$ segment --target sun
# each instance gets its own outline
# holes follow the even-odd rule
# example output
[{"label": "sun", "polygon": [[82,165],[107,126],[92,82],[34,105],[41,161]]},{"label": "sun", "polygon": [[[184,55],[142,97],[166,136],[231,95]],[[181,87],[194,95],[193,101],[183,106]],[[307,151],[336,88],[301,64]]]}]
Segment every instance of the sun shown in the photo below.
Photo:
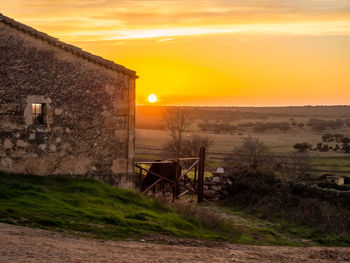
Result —
[{"label": "sun", "polygon": [[150,94],[148,97],[148,101],[151,103],[155,103],[157,100],[157,96],[154,94]]}]

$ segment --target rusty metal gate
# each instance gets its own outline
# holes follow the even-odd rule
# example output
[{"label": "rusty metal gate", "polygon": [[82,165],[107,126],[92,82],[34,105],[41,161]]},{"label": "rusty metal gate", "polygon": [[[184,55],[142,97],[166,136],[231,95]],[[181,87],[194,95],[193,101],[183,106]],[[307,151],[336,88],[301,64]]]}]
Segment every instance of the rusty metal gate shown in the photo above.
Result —
[{"label": "rusty metal gate", "polygon": [[[164,198],[165,198],[166,190],[165,184],[166,185],[170,186],[172,190],[172,200],[173,202],[177,199],[190,192],[197,195],[197,201],[202,203],[203,199],[204,168],[205,166],[205,149],[206,148],[202,147],[198,157],[194,157],[178,158],[175,160],[176,164],[176,173],[175,178],[167,178],[166,176],[150,171],[150,167],[149,168],[144,166],[152,166],[154,164],[161,164],[172,163],[175,161],[166,161],[144,162],[135,162],[134,165],[138,170],[137,174],[138,176],[140,189],[141,189],[141,185],[144,178],[147,173],[151,174],[157,178],[155,182],[146,188],[142,193],[147,193],[149,190],[159,188],[162,192]],[[182,167],[187,167],[185,171],[183,171]],[[190,172],[192,172],[190,177]]]}]

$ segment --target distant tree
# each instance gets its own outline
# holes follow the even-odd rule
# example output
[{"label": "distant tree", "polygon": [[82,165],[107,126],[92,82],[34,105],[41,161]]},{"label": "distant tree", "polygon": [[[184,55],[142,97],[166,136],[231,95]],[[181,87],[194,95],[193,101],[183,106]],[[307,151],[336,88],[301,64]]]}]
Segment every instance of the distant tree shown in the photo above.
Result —
[{"label": "distant tree", "polygon": [[308,143],[304,142],[305,143],[298,143],[293,146],[294,150],[295,149],[300,153],[304,153],[310,150],[312,150],[312,145]]},{"label": "distant tree", "polygon": [[194,135],[193,135],[189,138],[184,140],[184,143],[182,149],[182,155],[191,157],[194,156],[198,156],[201,147],[205,147],[207,151],[212,145],[214,141],[210,138],[206,136]]},{"label": "distant tree", "polygon": [[323,135],[322,138],[323,142],[329,142],[334,141],[334,136],[333,135],[328,133],[328,134]]},{"label": "distant tree", "polygon": [[316,146],[316,148],[318,151],[322,151],[323,144],[322,143],[318,143]]},{"label": "distant tree", "polygon": [[184,140],[184,132],[188,129],[189,125],[189,110],[179,107],[170,107],[166,109],[164,116],[165,121],[170,138],[165,146],[165,150],[171,152],[174,157],[180,157],[182,153],[182,148]]},{"label": "distant tree", "polygon": [[329,150],[329,145],[328,144],[324,144],[321,149],[322,152],[328,152]]},{"label": "distant tree", "polygon": [[342,143],[346,143],[349,144],[350,142],[350,138],[346,137],[342,138],[341,141]]},{"label": "distant tree", "polygon": [[344,137],[344,135],[342,134],[334,134],[333,136],[336,142],[341,142]]},{"label": "distant tree", "polygon": [[289,157],[287,161],[291,164],[288,167],[287,172],[290,178],[296,180],[302,179],[306,175],[308,170],[309,170],[309,166],[311,158],[307,152],[292,152]]},{"label": "distant tree", "polygon": [[312,124],[312,129],[316,130],[317,131],[323,131],[327,129],[327,125],[324,125],[326,124],[319,122],[321,123],[317,123],[313,125]]},{"label": "distant tree", "polygon": [[337,120],[332,120],[328,121],[328,125],[329,127],[335,129],[340,128],[346,123],[341,119],[335,119]]},{"label": "distant tree", "polygon": [[268,157],[267,155],[270,153],[268,148],[260,139],[256,137],[249,136],[243,139],[242,145],[234,150],[234,154],[239,157],[239,160],[244,163],[248,164],[249,167],[255,169],[263,166],[265,163]]},{"label": "distant tree", "polygon": [[221,133],[221,129],[219,127],[215,127],[217,128],[214,128],[214,133],[216,134],[220,134]]},{"label": "distant tree", "polygon": [[198,128],[199,127],[201,131],[208,131],[209,130],[210,124],[207,122],[202,122],[198,124]]},{"label": "distant tree", "polygon": [[350,153],[350,144],[346,143],[343,143],[342,150],[346,153]]},{"label": "distant tree", "polygon": [[290,129],[291,128],[289,124],[290,123],[285,122],[281,122],[280,124],[279,122],[278,129],[280,129],[282,131],[286,131]]},{"label": "distant tree", "polygon": [[311,126],[312,129],[318,131],[322,131],[327,129],[327,121],[322,120],[318,119],[310,119],[308,123],[308,126]]}]

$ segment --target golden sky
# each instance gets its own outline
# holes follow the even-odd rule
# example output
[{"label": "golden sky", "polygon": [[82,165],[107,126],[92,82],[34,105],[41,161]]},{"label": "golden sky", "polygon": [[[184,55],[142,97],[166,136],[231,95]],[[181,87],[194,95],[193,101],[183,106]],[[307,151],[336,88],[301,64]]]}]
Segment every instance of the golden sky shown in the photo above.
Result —
[{"label": "golden sky", "polygon": [[136,71],[140,77],[137,81],[137,104],[147,104],[147,98],[150,93],[157,94],[159,105],[236,105],[240,106],[283,105],[350,104],[350,0],[190,0],[60,0],[1,0],[0,12],[14,19],[88,51],[114,61]]}]

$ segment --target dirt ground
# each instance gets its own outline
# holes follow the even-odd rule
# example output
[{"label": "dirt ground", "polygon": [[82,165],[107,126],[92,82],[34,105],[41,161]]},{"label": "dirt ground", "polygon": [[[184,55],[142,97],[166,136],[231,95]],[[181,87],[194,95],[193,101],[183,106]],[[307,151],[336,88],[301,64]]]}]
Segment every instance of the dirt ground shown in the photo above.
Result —
[{"label": "dirt ground", "polygon": [[304,262],[350,262],[350,248],[308,247],[279,247],[253,246],[223,243],[217,247],[207,246],[206,243],[186,243],[186,245],[166,245],[143,242],[125,241],[110,241],[82,238],[61,234],[45,230],[29,228],[5,224],[0,224],[0,263],[15,262],[58,262],[62,263],[85,262],[131,262],[135,263],[140,262]]}]

